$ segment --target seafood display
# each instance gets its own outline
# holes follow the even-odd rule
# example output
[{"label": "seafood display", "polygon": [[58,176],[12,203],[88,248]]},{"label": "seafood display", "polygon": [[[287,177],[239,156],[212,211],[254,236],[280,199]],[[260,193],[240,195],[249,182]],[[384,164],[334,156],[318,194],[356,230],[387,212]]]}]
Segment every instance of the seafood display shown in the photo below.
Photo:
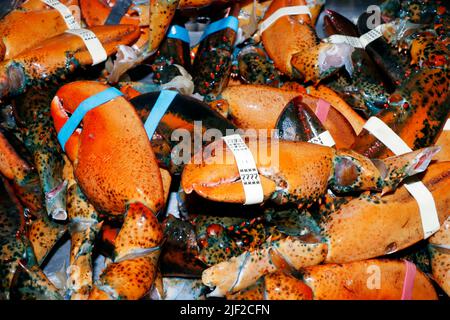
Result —
[{"label": "seafood display", "polygon": [[321,0],[12,0],[0,8],[0,300],[204,300],[213,299],[242,300],[447,300],[450,294],[450,6],[445,0],[380,0],[352,18]]}]

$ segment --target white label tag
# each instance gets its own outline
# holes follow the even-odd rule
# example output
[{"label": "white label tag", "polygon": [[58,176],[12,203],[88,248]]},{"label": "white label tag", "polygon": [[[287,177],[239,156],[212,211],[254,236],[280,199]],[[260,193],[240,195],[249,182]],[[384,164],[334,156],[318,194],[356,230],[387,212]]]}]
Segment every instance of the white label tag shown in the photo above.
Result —
[{"label": "white label tag", "polygon": [[[439,219],[434,199],[431,193],[421,181],[413,181],[415,182],[405,183],[405,187],[418,203],[424,235],[424,240],[439,230],[440,226]],[[366,123],[363,128],[367,130],[390,149],[394,154],[399,155],[413,151],[393,130],[377,117],[371,117]]]},{"label": "white label tag", "polygon": [[450,120],[449,118],[444,126],[444,129],[442,130],[446,131],[450,131]]},{"label": "white label tag", "polygon": [[311,143],[322,145],[326,146],[331,147],[335,145],[335,142],[329,131],[324,131],[326,132],[323,132],[317,136],[309,140],[308,142]]},{"label": "white label tag", "polygon": [[107,59],[107,54],[104,48],[98,38],[96,37],[95,33],[87,29],[75,29],[73,30],[67,30],[66,32],[80,37],[84,42],[93,60],[92,66],[93,65],[99,64]]},{"label": "white label tag", "polygon": [[349,36],[341,35],[332,35],[329,37],[322,40],[325,42],[336,44],[343,44],[341,43],[347,44],[355,48],[365,49],[367,45],[381,37],[382,37],[384,25],[379,25],[379,26],[366,33],[358,38]]},{"label": "white label tag", "polygon": [[236,161],[246,197],[245,205],[257,204],[262,203],[264,199],[264,195],[258,171],[255,161],[251,152],[240,135],[234,134],[222,138],[228,147],[232,152]]},{"label": "white label tag", "polygon": [[44,3],[58,11],[61,15],[68,27],[68,29],[79,29],[81,28],[79,24],[74,17],[69,9],[63,4],[57,0],[40,0]]},{"label": "white label tag", "polygon": [[258,32],[260,35],[268,28],[280,18],[286,16],[304,14],[308,14],[311,18],[312,16],[310,10],[308,6],[300,5],[298,6],[292,6],[280,8],[267,18],[267,19],[260,23],[258,30]]}]

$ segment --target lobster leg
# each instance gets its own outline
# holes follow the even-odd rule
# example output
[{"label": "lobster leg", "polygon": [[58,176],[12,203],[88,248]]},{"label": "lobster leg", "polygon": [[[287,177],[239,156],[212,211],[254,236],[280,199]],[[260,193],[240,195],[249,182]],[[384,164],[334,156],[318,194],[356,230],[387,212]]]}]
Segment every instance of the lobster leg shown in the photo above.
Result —
[{"label": "lobster leg", "polygon": [[15,104],[15,110],[18,117],[24,142],[27,148],[34,160],[34,164],[38,172],[45,198],[45,202],[47,213],[55,219],[65,220],[67,216],[66,207],[66,187],[67,183],[63,177],[63,171],[64,161],[62,155],[62,151],[57,141],[56,134],[50,114],[50,104],[57,88],[47,87],[45,89],[39,88],[32,88],[25,94],[17,98]]},{"label": "lobster leg", "polygon": [[44,208],[42,203],[43,197],[39,181],[39,176],[32,166],[20,156],[11,143],[13,141],[19,143],[13,136],[3,129],[0,129],[0,172],[5,178],[9,180],[18,196],[25,207],[29,209],[33,213],[41,212]]},{"label": "lobster leg", "polygon": [[38,263],[41,264],[55,244],[65,233],[65,227],[50,220],[43,204],[44,196],[42,192],[41,185],[38,172],[23,159],[16,148],[24,149],[15,138],[15,137],[5,131],[0,130],[0,148],[1,152],[0,159],[0,172],[10,183],[20,201],[35,219],[31,221],[29,228],[29,233],[28,237],[34,250]]},{"label": "lobster leg", "polygon": [[38,299],[60,299],[62,298],[38,266],[33,250],[30,245],[26,236],[24,211],[9,184],[2,178],[0,181],[0,233],[2,241],[0,248],[0,299],[13,299],[17,298]]}]

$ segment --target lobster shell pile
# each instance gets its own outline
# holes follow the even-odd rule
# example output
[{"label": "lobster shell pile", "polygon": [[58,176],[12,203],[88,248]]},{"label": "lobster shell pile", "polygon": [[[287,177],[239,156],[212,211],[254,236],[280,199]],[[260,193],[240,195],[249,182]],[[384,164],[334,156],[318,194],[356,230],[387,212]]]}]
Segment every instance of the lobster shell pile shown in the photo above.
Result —
[{"label": "lobster shell pile", "polygon": [[[150,0],[12,0],[0,13],[0,299],[88,300],[188,299],[349,300],[374,299],[431,300],[446,299],[450,293],[450,8],[445,0],[387,0],[362,13],[355,22],[328,8],[325,0]],[[66,261],[51,272],[58,255]],[[316,26],[320,14],[324,27]]]}]

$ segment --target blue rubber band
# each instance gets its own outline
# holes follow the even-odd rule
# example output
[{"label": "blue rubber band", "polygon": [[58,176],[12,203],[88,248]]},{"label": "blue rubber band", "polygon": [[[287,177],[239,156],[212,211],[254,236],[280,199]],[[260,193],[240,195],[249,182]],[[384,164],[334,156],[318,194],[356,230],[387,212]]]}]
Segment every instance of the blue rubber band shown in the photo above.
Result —
[{"label": "blue rubber band", "polygon": [[169,30],[168,34],[167,35],[168,38],[177,39],[187,43],[190,43],[190,39],[188,31],[184,28],[178,25],[173,25]]},{"label": "blue rubber band", "polygon": [[178,93],[176,91],[166,90],[162,90],[149,115],[147,119],[144,124],[145,130],[150,141],[153,136],[160,121],[168,109],[174,99]]},{"label": "blue rubber band", "polygon": [[238,30],[239,22],[237,18],[233,16],[228,16],[230,17],[227,17],[212,23],[207,26],[205,30],[200,39],[200,41],[202,41],[208,36],[216,32],[229,28],[235,31],[236,33]]},{"label": "blue rubber band", "polygon": [[81,102],[77,108],[60,130],[57,137],[60,144],[63,150],[65,151],[65,146],[68,140],[78,127],[83,119],[87,112],[115,98],[123,95],[123,93],[114,87],[111,87],[97,94],[92,96]]}]

